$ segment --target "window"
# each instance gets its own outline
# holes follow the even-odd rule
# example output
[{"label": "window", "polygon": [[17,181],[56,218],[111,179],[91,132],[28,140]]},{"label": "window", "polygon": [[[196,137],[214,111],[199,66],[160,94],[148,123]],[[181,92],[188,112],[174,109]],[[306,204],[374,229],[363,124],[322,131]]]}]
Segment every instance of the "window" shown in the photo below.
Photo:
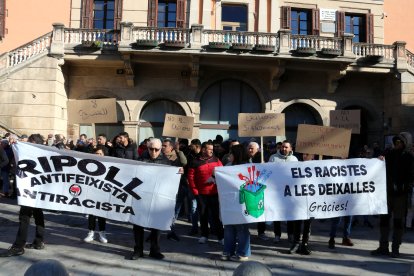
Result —
[{"label": "window", "polygon": [[200,123],[202,124],[200,127],[200,140],[205,141],[209,139],[214,139],[217,134],[222,135],[225,139],[234,138],[238,138],[238,113],[258,113],[262,112],[262,106],[259,98],[253,88],[244,82],[237,80],[228,79],[217,82],[209,87],[204,93],[200,101]]},{"label": "window", "polygon": [[5,27],[6,11],[6,0],[0,0],[0,41],[4,36],[5,38],[6,31]]},{"label": "window", "polygon": [[338,10],[337,15],[337,36],[342,36],[346,33],[354,35],[353,42],[357,43],[359,42],[374,43],[374,18],[373,14],[360,14],[346,13]]},{"label": "window", "polygon": [[91,28],[104,29],[112,29],[119,30],[122,17],[122,6],[123,0],[82,0],[82,22],[81,24],[82,28],[86,28],[91,29]]},{"label": "window", "polygon": [[222,29],[224,30],[243,31],[247,31],[247,6],[241,5],[231,5],[223,4],[222,7],[222,15],[221,19],[222,23]]},{"label": "window", "polygon": [[176,27],[176,19],[177,5],[176,1],[166,0],[159,0],[158,4],[157,25],[159,27]]},{"label": "window", "polygon": [[185,17],[185,13],[187,2],[187,0],[149,0],[148,3],[148,23],[147,21],[149,27],[172,27],[183,28],[186,26]]},{"label": "window", "polygon": [[310,10],[306,10],[292,9],[291,12],[291,33],[293,34],[308,35],[312,33],[311,30],[311,19]]},{"label": "window", "polygon": [[366,42],[366,24],[365,19],[363,16],[354,14],[346,14],[345,17],[345,33],[354,34],[353,42]]},{"label": "window", "polygon": [[114,25],[114,0],[95,0],[94,3],[94,22],[93,27],[99,29],[113,29]]},{"label": "window", "polygon": [[281,6],[281,17],[280,28],[283,29],[291,30],[291,33],[295,35],[319,35],[319,27],[320,23],[319,16],[319,9],[306,9],[292,8],[288,6]]}]

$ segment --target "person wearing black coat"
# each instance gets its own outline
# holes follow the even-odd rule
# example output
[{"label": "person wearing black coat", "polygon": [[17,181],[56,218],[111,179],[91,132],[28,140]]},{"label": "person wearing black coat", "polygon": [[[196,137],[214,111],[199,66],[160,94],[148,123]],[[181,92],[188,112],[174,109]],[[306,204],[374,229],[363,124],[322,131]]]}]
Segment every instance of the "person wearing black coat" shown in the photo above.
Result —
[{"label": "person wearing black coat", "polygon": [[[148,149],[147,147],[148,154],[144,154],[139,160],[140,161],[148,163],[171,165],[170,160],[165,157],[161,152],[161,147],[162,145],[160,140],[156,138],[151,138],[148,143]],[[134,250],[130,257],[131,260],[135,260],[139,258],[144,256],[143,252],[144,238],[144,227],[133,224],[133,231],[135,243]],[[150,229],[151,231],[149,238],[151,244],[149,256],[155,259],[163,259],[164,255],[160,251],[160,244],[159,246],[160,238],[160,231],[156,229]]]},{"label": "person wearing black coat", "polygon": [[115,157],[121,158],[125,159],[138,160],[138,158],[137,145],[129,138],[129,134],[126,132],[122,132],[118,135],[120,139],[120,143],[114,145],[114,147],[112,155]]}]

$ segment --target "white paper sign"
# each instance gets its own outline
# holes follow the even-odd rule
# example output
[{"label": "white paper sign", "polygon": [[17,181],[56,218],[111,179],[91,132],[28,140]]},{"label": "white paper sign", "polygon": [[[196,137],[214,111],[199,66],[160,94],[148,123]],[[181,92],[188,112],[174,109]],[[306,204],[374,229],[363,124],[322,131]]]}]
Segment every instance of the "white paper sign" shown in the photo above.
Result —
[{"label": "white paper sign", "polygon": [[385,162],[378,159],[362,159],[341,160],[339,159],[316,161],[271,163],[261,164],[249,164],[234,166],[216,167],[215,173],[219,195],[221,216],[224,224],[238,224],[268,221],[300,220],[314,218],[318,219],[352,215],[364,215],[387,214],[387,208]]},{"label": "white paper sign", "polygon": [[332,9],[320,9],[320,20],[323,21],[336,21],[336,11],[338,10]]},{"label": "white paper sign", "polygon": [[111,157],[102,157],[97,155],[66,150],[58,150],[57,148],[34,144],[19,142],[13,145],[17,166],[16,175],[18,194],[18,204],[32,207],[94,215],[114,220],[128,222],[145,227],[154,228],[162,230],[169,230],[174,216],[174,211],[180,176],[176,167],[152,164]]}]

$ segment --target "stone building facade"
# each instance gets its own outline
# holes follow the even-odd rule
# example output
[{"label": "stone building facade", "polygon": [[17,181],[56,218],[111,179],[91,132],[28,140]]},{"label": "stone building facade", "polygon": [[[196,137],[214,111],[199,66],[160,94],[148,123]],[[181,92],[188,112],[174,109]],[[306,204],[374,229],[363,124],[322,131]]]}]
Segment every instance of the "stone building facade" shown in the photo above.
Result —
[{"label": "stone building facade", "polygon": [[[0,122],[19,133],[63,133],[76,139],[80,132],[91,135],[103,132],[110,137],[121,131],[127,131],[135,141],[140,141],[150,136],[160,136],[166,112],[195,117],[194,136],[201,140],[212,139],[219,133],[225,138],[237,138],[237,113],[286,113],[286,137],[295,141],[297,125],[303,123],[329,126],[329,111],[343,109],[361,109],[361,134],[351,137],[357,146],[383,140],[385,136],[404,130],[413,131],[414,73],[413,55],[405,49],[405,42],[384,45],[384,3],[380,0],[334,1],[215,0],[151,0],[147,1],[119,0],[110,1],[72,0],[70,28],[61,24],[54,24],[52,33],[0,59]],[[118,123],[87,125],[69,124],[67,108],[68,100],[116,98]],[[85,47],[84,41],[99,41],[99,48]]]}]

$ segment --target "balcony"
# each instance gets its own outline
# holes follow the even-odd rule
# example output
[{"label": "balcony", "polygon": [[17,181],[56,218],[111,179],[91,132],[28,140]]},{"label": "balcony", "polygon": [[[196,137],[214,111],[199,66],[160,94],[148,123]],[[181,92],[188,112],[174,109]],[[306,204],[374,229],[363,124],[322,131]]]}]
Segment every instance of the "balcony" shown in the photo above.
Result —
[{"label": "balcony", "polygon": [[[185,54],[216,54],[256,56],[263,56],[283,58],[303,58],[319,60],[336,60],[344,62],[374,66],[380,64],[389,68],[395,67],[414,73],[414,54],[406,50],[404,42],[397,42],[392,45],[357,43],[352,43],[352,35],[346,34],[342,37],[327,37],[308,35],[292,35],[289,30],[280,30],[276,33],[244,32],[216,30],[207,30],[201,25],[192,25],[190,29],[173,28],[135,27],[132,23],[121,23],[121,31],[94,29],[80,29],[66,28],[61,24],[54,24],[53,32],[10,52],[0,56],[0,70],[15,66],[48,50],[50,55],[63,56],[74,52],[80,54],[101,54],[107,52],[116,52],[127,53],[151,51],[160,52],[174,51]],[[99,41],[100,48],[85,47],[88,43],[92,44]]]}]

